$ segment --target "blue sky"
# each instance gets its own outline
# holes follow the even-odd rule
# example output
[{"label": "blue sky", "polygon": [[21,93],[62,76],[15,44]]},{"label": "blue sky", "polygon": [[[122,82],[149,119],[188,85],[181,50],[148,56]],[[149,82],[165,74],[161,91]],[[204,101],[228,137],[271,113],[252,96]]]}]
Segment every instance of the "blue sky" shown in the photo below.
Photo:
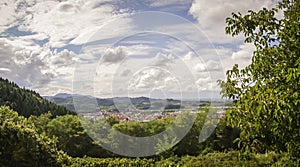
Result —
[{"label": "blue sky", "polygon": [[219,79],[224,79],[226,71],[236,64],[243,68],[251,62],[251,57],[254,47],[250,44],[243,44],[243,36],[234,38],[224,33],[225,19],[233,12],[246,13],[247,9],[258,10],[264,7],[270,8],[276,5],[276,1],[268,0],[254,0],[250,1],[222,0],[149,0],[141,1],[125,0],[121,1],[113,0],[23,0],[5,0],[0,2],[0,76],[10,79],[20,85],[37,91],[43,95],[53,95],[61,92],[87,94],[100,97],[123,96],[154,96],[160,98],[186,98],[207,97],[211,91],[218,95],[219,89],[215,81]]}]

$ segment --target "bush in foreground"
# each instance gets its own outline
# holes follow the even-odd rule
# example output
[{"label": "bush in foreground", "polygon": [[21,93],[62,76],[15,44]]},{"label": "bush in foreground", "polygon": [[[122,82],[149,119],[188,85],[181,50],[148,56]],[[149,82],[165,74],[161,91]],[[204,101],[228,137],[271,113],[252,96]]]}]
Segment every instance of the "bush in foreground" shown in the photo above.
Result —
[{"label": "bush in foreground", "polygon": [[232,151],[230,152],[223,152],[209,153],[205,155],[191,156],[186,156],[180,157],[174,156],[167,159],[160,160],[156,161],[153,159],[127,158],[88,158],[90,157],[82,158],[73,158],[70,166],[77,167],[87,166],[92,167],[107,167],[120,166],[124,167],[145,166],[151,167],[155,166],[164,167],[176,167],[183,166],[190,167],[211,166],[247,166],[251,167],[256,166],[297,166],[298,162],[290,160],[286,154],[269,153],[265,154],[241,153],[237,151]]}]

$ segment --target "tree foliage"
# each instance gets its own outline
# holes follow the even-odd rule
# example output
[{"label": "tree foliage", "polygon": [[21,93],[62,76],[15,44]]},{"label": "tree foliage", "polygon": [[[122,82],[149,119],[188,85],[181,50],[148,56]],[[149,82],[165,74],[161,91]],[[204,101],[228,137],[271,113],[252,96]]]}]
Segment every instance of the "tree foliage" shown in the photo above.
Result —
[{"label": "tree foliage", "polygon": [[92,140],[86,132],[86,131],[82,126],[77,116],[71,115],[66,115],[62,116],[59,116],[49,121],[45,126],[44,132],[45,132],[47,136],[56,137],[58,140],[58,149],[60,149],[64,151],[69,155],[74,157],[93,156],[102,157],[106,157],[107,155],[107,151],[102,148]]},{"label": "tree foliage", "polygon": [[[70,157],[57,148],[63,138],[67,141],[73,140],[76,143],[81,142],[82,146],[87,146],[83,143],[88,141],[83,138],[83,131],[78,122],[78,120],[75,116],[71,115],[60,116],[52,119],[50,114],[44,114],[38,117],[37,116],[33,116],[28,119],[22,116],[19,116],[17,112],[11,110],[6,106],[4,107],[0,107],[0,140],[1,144],[0,151],[0,166],[86,166],[170,166],[218,166],[222,165],[229,166],[258,166],[274,164],[280,166],[286,166],[292,163],[291,161],[287,161],[284,154],[274,154],[276,153],[262,155],[260,154],[241,154],[235,151],[231,151],[226,153],[207,153],[196,156],[183,155],[182,157],[176,155],[162,159],[156,157],[138,158],[111,157],[107,158],[90,158],[92,157],[74,158]],[[51,133],[56,133],[55,135],[61,137],[48,137],[44,130],[44,129],[50,128]],[[153,128],[161,125],[154,125],[159,122],[154,122],[143,127]],[[77,150],[71,144],[67,142],[64,144],[68,146],[72,149]],[[58,130],[58,132],[52,132],[51,126],[55,126]],[[41,127],[38,129],[36,128],[36,124]],[[125,130],[120,125],[120,130]],[[131,129],[129,133],[134,133]],[[90,146],[86,149],[92,149]],[[137,127],[134,123],[132,126]],[[62,126],[60,130],[58,127]]]},{"label": "tree foliage", "polygon": [[[227,26],[225,32],[234,36],[242,34],[246,37],[245,42],[254,44],[256,48],[253,54],[252,63],[244,69],[239,69],[237,65],[227,72],[227,76],[226,81],[219,81],[222,91],[223,96],[234,100],[233,106],[236,107],[226,114],[228,114],[228,120],[230,124],[241,129],[240,139],[240,143],[242,147],[249,150],[262,152],[269,151],[288,151],[290,155],[299,157],[300,152],[300,99],[299,95],[300,91],[300,31],[300,1],[296,0],[282,0],[274,9],[263,9],[257,12],[249,11],[247,15],[233,13],[231,18],[226,19]],[[284,13],[282,18],[275,16],[282,11]]]},{"label": "tree foliage", "polygon": [[157,167],[155,166],[164,167],[169,167],[188,166],[194,167],[205,166],[234,166],[238,167],[241,166],[245,167],[262,166],[295,166],[291,161],[286,161],[286,154],[277,154],[273,153],[265,154],[257,154],[241,153],[236,151],[232,151],[224,153],[209,153],[205,155],[201,154],[197,156],[188,156],[188,155],[180,157],[174,156],[164,159],[158,160],[151,158],[98,158],[73,158],[70,166],[75,167],[112,167],[119,166],[134,167],[138,166],[147,167]]},{"label": "tree foliage", "polygon": [[25,118],[17,115],[19,114],[9,109],[9,107],[0,107],[0,141],[1,145],[0,150],[0,162],[1,166],[60,166],[68,160],[68,156],[62,152],[57,149],[56,145],[56,141],[49,137],[44,134],[39,134],[34,124],[33,124]]},{"label": "tree foliage", "polygon": [[[158,150],[164,150],[172,145],[173,147],[160,154],[152,157],[161,158],[168,157],[174,155],[180,156],[187,155],[197,155],[203,152],[208,150],[213,151],[223,151],[228,150],[237,149],[237,145],[232,142],[238,137],[239,133],[238,129],[227,126],[224,118],[223,117],[215,130],[208,139],[204,142],[199,142],[199,138],[198,138],[204,124],[207,115],[207,111],[204,111],[193,115],[197,117],[192,127],[184,138],[177,143],[176,144],[177,139],[170,136],[175,136],[174,134],[176,129],[169,129],[169,133],[161,139],[159,139],[156,146]],[[130,136],[142,137],[155,135],[160,133],[173,124],[175,120],[172,117],[159,120],[153,120],[148,122],[142,123],[136,121],[126,122],[120,122],[113,125],[113,129]],[[133,148],[139,147],[139,144],[131,141],[132,140],[127,141],[123,138],[122,138],[117,134],[115,134],[116,131],[106,127],[102,120],[96,120],[92,123],[87,123],[85,127],[87,127],[90,135],[99,140],[98,142],[117,147],[117,148],[122,149],[122,145],[130,143]],[[146,145],[147,143],[145,141],[145,149],[147,149]],[[123,150],[128,152],[130,150]],[[104,135],[108,133],[108,136]]]}]

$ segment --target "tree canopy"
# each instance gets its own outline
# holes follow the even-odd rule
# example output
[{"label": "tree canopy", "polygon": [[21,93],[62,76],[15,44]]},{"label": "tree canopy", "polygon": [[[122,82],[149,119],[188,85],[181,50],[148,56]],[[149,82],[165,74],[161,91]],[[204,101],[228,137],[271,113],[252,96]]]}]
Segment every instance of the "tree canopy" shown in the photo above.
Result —
[{"label": "tree canopy", "polygon": [[0,141],[1,145],[0,150],[0,162],[1,166],[60,166],[68,160],[68,156],[63,152],[58,150],[56,146],[58,142],[54,138],[50,138],[44,134],[38,133],[38,132],[34,124],[26,118],[19,116],[17,112],[10,110],[9,107],[3,106],[0,109]]},{"label": "tree canopy", "polygon": [[[228,112],[228,122],[232,125],[241,129],[241,133],[239,138],[241,146],[246,150],[262,152],[271,151],[287,151],[293,156],[299,157],[300,153],[300,118],[299,114],[300,110],[300,43],[300,26],[299,22],[300,16],[300,1],[288,0],[282,0],[275,8],[269,9],[265,8],[257,12],[250,11],[244,16],[239,13],[233,13],[231,18],[226,19],[227,26],[225,32],[234,36],[242,33],[245,37],[245,42],[254,44],[256,49],[253,54],[252,63],[243,69],[239,69],[237,64],[226,73],[227,77],[225,81],[218,81],[222,89],[221,93],[224,97],[234,99],[233,106],[236,107]],[[279,17],[282,11],[284,17]]]}]

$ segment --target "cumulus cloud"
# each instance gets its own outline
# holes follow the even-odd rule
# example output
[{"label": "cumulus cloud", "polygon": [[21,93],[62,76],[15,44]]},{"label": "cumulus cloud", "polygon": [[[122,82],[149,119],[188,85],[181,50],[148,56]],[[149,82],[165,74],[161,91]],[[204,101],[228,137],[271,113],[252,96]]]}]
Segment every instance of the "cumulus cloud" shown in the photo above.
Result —
[{"label": "cumulus cloud", "polygon": [[157,53],[155,57],[154,56],[154,61],[152,65],[157,66],[163,67],[168,65],[168,64],[172,63],[175,58],[172,54],[168,54],[160,53],[161,52]]},{"label": "cumulus cloud", "polygon": [[27,86],[32,86],[36,83],[37,84],[43,84],[50,81],[50,79],[54,76],[50,73],[43,73],[41,68],[45,68],[45,65],[43,61],[35,56],[37,52],[31,50],[25,46],[19,46],[15,43],[6,39],[1,39],[0,44],[1,60],[0,67],[8,69],[12,71],[10,73],[6,75],[2,75],[2,76],[18,82],[22,84]]},{"label": "cumulus cloud", "polygon": [[207,77],[203,78],[199,78],[196,82],[197,86],[199,90],[211,90],[213,88],[212,84],[213,86],[213,82],[211,78],[210,77]]},{"label": "cumulus cloud", "polygon": [[270,1],[253,0],[251,3],[244,3],[248,1],[242,0],[238,1],[232,0],[222,1],[224,0],[213,0],[209,1],[199,0],[194,0],[192,5],[190,9],[190,13],[196,18],[200,20],[198,21],[203,24],[204,27],[212,27],[218,25],[224,25],[225,19],[230,16],[232,12],[240,12],[244,14],[250,9],[254,10],[259,9],[263,6],[268,7]]},{"label": "cumulus cloud", "polygon": [[53,55],[49,58],[49,63],[54,66],[57,67],[68,66],[74,64],[74,62],[78,60],[75,53],[66,49],[64,49],[64,50],[60,52],[54,51]]},{"label": "cumulus cloud", "polygon": [[133,76],[129,83],[130,83],[129,88],[133,90],[139,89],[143,89],[154,88],[159,89],[166,88],[166,87],[170,88],[176,84],[176,78],[166,71],[158,68],[148,68],[141,71],[134,75]]},{"label": "cumulus cloud", "polygon": [[186,61],[193,60],[191,59],[195,58],[195,54],[194,53],[190,51],[191,52],[189,52],[181,58],[183,59],[182,60]]},{"label": "cumulus cloud", "polygon": [[232,12],[239,12],[243,14],[247,13],[250,9],[255,11],[260,9],[264,7],[269,8],[274,7],[277,2],[270,0],[263,0],[265,1],[257,0],[252,0],[250,4],[248,0],[238,0],[240,1],[232,0],[209,0],[211,1],[203,0],[194,0],[188,12],[193,15],[197,19],[199,24],[212,42],[223,43],[228,43],[234,40],[238,40],[238,38],[233,38],[229,35],[225,35],[225,18],[230,17]]},{"label": "cumulus cloud", "polygon": [[218,71],[222,69],[220,63],[215,62],[217,61],[209,60],[206,64],[200,63],[197,64],[194,68],[195,71],[198,72],[204,72],[208,71],[206,72]]},{"label": "cumulus cloud", "polygon": [[126,59],[127,53],[122,46],[117,46],[119,47],[112,48],[108,48],[105,52],[102,58],[102,62],[104,63],[113,64],[121,62],[125,57]]},{"label": "cumulus cloud", "polygon": [[[48,48],[41,47],[29,40],[22,40],[14,38],[6,39],[0,37],[0,56],[1,60],[0,65],[1,69],[1,76],[17,82],[17,83],[30,88],[41,88],[49,83],[54,80],[58,75],[65,74],[71,74],[70,65],[76,61],[74,52],[64,50],[60,52],[52,51]],[[3,71],[7,71],[4,74]]]},{"label": "cumulus cloud", "polygon": [[231,58],[235,60],[238,59],[242,59],[249,60],[253,57],[252,56],[255,49],[255,46],[252,44],[246,43],[244,44],[243,44],[239,46],[240,50],[237,50],[239,51],[233,53]]},{"label": "cumulus cloud", "polygon": [[233,64],[238,64],[239,66],[239,68],[244,68],[250,64],[251,63],[251,59],[253,55],[253,51],[255,50],[255,46],[253,44],[245,43],[247,44],[243,44],[239,45],[237,50],[235,51],[227,51],[229,52],[224,54],[228,55],[223,59],[222,60],[222,64],[224,68],[224,70],[227,70],[232,69]]}]

